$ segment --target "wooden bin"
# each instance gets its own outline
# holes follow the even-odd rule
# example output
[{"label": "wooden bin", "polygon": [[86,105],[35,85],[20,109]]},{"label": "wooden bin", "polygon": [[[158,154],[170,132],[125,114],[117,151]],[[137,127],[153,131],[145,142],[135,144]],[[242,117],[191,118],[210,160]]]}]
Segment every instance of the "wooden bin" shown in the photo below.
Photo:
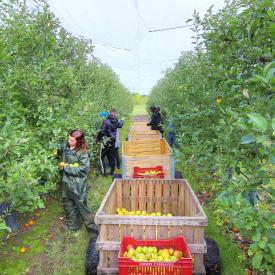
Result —
[{"label": "wooden bin", "polygon": [[137,131],[138,132],[142,132],[146,130],[151,130],[151,126],[147,126],[147,123],[149,122],[132,122],[131,125],[131,130]]},{"label": "wooden bin", "polygon": [[147,115],[136,115],[138,116],[134,116],[132,120],[132,121],[137,122],[146,122],[146,124],[149,120],[149,116]]},{"label": "wooden bin", "polygon": [[[203,264],[203,254],[206,253],[206,246],[204,238],[204,227],[207,226],[207,218],[197,198],[187,180],[128,179],[115,179],[110,187],[97,212],[95,217],[95,221],[99,226],[100,231],[96,246],[100,256],[100,261],[98,267],[98,274],[117,274],[117,264],[119,247],[123,236],[131,236],[137,239],[168,239],[177,236],[183,235],[186,240],[193,258],[194,259],[193,274],[205,274],[205,270]],[[160,212],[163,214],[171,213],[173,217],[143,216],[121,216],[115,215],[116,208],[125,208],[130,211],[140,210],[150,212]]]},{"label": "wooden bin", "polygon": [[174,179],[175,175],[174,159],[172,155],[172,151],[169,145],[165,139],[161,139],[147,139],[131,141],[124,141],[122,144],[122,178],[132,178],[133,174],[133,168],[135,167],[148,168],[162,165],[164,173],[164,177],[168,179]]},{"label": "wooden bin", "polygon": [[128,137],[128,141],[132,141],[144,139],[160,139],[161,137],[161,133],[157,130],[146,130],[148,129],[142,130],[137,130],[131,129],[129,132]]}]

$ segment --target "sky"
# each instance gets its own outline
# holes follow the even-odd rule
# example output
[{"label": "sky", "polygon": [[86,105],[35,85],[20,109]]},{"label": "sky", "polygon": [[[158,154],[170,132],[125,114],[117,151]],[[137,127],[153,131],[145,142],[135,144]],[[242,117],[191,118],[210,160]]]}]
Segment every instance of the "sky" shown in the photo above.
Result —
[{"label": "sky", "polygon": [[193,50],[192,37],[193,34],[189,27],[180,28],[164,31],[153,31],[156,30],[187,25],[186,20],[192,17],[194,10],[197,10],[202,16],[212,4],[214,7],[213,11],[220,9],[225,5],[223,0],[47,0],[50,8],[59,20],[64,28],[76,36],[82,36],[92,40],[94,44],[94,55],[112,68],[119,77],[121,82],[133,93],[148,94],[157,81],[162,78],[166,69],[173,66],[183,51]]}]

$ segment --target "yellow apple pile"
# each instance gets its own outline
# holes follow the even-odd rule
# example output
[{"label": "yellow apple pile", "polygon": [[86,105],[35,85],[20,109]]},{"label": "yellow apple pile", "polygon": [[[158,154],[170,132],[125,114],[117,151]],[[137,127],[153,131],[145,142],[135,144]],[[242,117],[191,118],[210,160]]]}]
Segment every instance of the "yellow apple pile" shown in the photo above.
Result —
[{"label": "yellow apple pile", "polygon": [[141,210],[133,211],[129,211],[124,208],[116,208],[116,215],[129,216],[163,216],[172,217],[172,215],[171,213],[163,214],[159,212],[155,212],[149,213],[146,211],[139,211]]},{"label": "yellow apple pile", "polygon": [[72,164],[62,162],[58,165],[61,166],[65,167],[63,166],[75,167],[79,167],[79,163],[70,163]]},{"label": "yellow apple pile", "polygon": [[139,172],[136,174],[140,175],[156,175],[162,173],[159,171],[149,170],[151,171]]},{"label": "yellow apple pile", "polygon": [[148,262],[174,262],[180,259],[184,256],[182,251],[171,249],[173,248],[167,249],[162,249],[158,250],[156,247],[146,246],[137,246],[135,249],[134,246],[129,244],[127,247],[127,251],[123,252],[123,256],[131,259],[134,261],[143,262],[147,261]]}]

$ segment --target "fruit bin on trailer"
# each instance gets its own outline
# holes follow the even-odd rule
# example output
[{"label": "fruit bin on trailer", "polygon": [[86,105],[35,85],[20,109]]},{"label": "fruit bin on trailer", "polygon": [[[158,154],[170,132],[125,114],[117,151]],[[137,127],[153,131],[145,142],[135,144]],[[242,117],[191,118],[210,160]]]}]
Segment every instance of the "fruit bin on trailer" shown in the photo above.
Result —
[{"label": "fruit bin on trailer", "polygon": [[133,178],[133,171],[134,167],[150,168],[151,167],[162,166],[164,173],[164,179],[171,179],[175,178],[175,171],[174,160],[171,149],[169,145],[165,139],[161,138],[162,139],[148,139],[132,141],[124,141],[122,145],[122,178]]},{"label": "fruit bin on trailer", "polygon": [[[207,226],[207,218],[197,198],[187,180],[174,180],[168,179],[164,180],[152,179],[115,179],[104,198],[95,216],[95,221],[99,228],[99,236],[96,245],[100,255],[100,259],[98,267],[98,274],[118,274],[118,253],[120,246],[120,242],[123,236],[129,236],[141,240],[145,239],[156,240],[160,240],[169,239],[176,236],[184,236],[194,260],[193,274],[205,274],[203,262],[203,254],[206,253],[206,246],[204,238],[204,227]],[[171,213],[173,217],[161,216],[121,216],[115,214],[117,208],[124,208],[130,211],[140,210],[150,212],[160,212],[163,214]]]},{"label": "fruit bin on trailer", "polygon": [[132,122],[146,122],[146,124],[149,120],[149,116],[147,115],[136,115],[138,116],[134,116],[132,119]]},{"label": "fruit bin on trailer", "polygon": [[129,132],[128,137],[128,141],[132,141],[144,139],[158,139],[162,138],[161,133],[157,130],[150,130],[146,129],[138,130],[131,129]]}]

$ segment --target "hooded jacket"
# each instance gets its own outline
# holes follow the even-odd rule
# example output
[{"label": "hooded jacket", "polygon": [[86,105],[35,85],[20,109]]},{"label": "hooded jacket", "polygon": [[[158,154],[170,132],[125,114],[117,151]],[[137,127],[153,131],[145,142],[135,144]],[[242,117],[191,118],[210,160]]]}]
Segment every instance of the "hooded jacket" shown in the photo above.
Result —
[{"label": "hooded jacket", "polygon": [[151,130],[160,130],[160,126],[161,118],[159,113],[155,112],[154,112],[151,117],[151,119],[150,123],[147,123],[147,126],[151,126]]},{"label": "hooded jacket", "polygon": [[62,143],[59,147],[58,152],[61,157],[62,161],[68,164],[73,164],[77,163],[79,167],[71,167],[67,165],[64,168],[62,172],[62,197],[72,197],[80,200],[85,199],[87,191],[87,180],[90,166],[90,162],[89,157],[87,152],[80,152],[73,149],[71,150],[67,143]]},{"label": "hooded jacket", "polygon": [[116,136],[117,132],[117,128],[122,128],[123,124],[124,123],[120,120],[119,120],[114,116],[109,115],[103,122],[101,128],[100,132],[99,132],[97,137],[97,141],[100,141],[105,137],[109,138],[107,143],[111,146],[115,146]]}]

